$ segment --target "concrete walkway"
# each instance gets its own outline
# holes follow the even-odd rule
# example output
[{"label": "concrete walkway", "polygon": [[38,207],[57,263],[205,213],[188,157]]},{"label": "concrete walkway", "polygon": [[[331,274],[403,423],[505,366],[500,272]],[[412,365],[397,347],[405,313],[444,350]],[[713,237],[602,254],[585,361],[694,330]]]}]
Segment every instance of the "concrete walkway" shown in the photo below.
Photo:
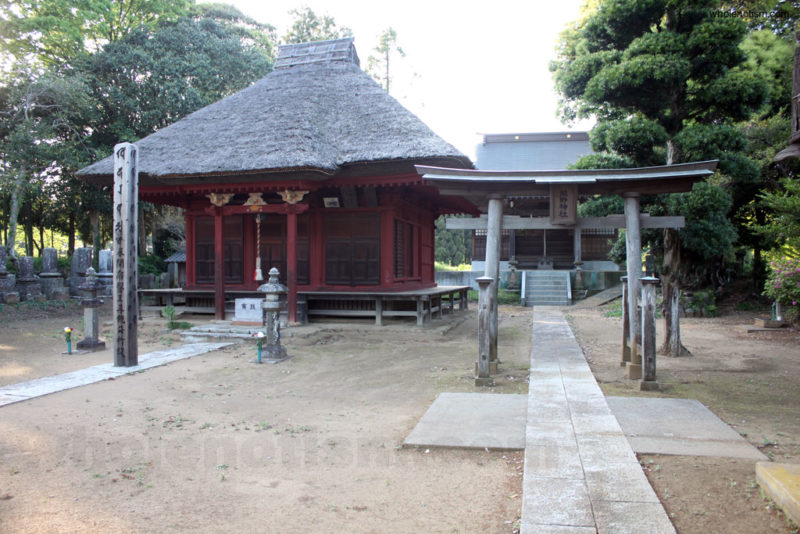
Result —
[{"label": "concrete walkway", "polygon": [[99,365],[75,371],[6,386],[0,387],[0,406],[22,401],[32,398],[105,380],[123,375],[137,372],[178,360],[188,358],[202,354],[233,344],[229,342],[223,343],[196,343],[144,354],[139,356],[139,365],[131,367],[115,367],[111,363]]},{"label": "concrete walkway", "polygon": [[658,498],[646,478],[629,443],[606,401],[562,313],[556,309],[537,307],[534,311],[533,337],[527,415],[521,530],[522,534],[572,533],[655,534],[676,532]]}]

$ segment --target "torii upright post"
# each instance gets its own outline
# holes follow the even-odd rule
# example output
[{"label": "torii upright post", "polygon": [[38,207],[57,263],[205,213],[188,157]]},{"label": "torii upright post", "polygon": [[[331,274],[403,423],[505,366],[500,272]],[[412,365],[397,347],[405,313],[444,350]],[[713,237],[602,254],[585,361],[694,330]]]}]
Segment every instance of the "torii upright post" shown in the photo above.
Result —
[{"label": "torii upright post", "polygon": [[121,143],[114,147],[113,242],[113,302],[115,327],[114,344],[114,366],[130,367],[138,365],[138,345],[137,338],[138,304],[137,285],[138,279],[137,256],[138,179],[137,158],[137,147],[129,143]]},{"label": "torii upright post", "polygon": [[629,325],[629,340],[631,351],[631,360],[627,367],[629,379],[640,379],[642,375],[641,354],[639,347],[641,342],[641,318],[638,308],[641,291],[640,280],[642,276],[641,242],[640,223],[640,202],[638,193],[624,193],[624,208],[626,224],[626,253],[627,275],[627,290]]},{"label": "torii upright post", "polygon": [[488,200],[488,208],[485,265],[485,277],[493,279],[488,288],[489,336],[490,364],[490,372],[496,373],[498,361],[498,329],[499,325],[498,310],[499,266],[501,251],[503,207],[503,197],[491,195]]}]

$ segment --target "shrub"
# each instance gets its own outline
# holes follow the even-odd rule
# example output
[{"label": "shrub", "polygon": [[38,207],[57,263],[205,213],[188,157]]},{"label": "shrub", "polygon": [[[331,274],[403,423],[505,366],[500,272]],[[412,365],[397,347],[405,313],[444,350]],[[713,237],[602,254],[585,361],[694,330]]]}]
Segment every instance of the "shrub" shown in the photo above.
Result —
[{"label": "shrub", "polygon": [[798,316],[798,305],[800,302],[800,259],[784,258],[770,262],[770,269],[765,286],[764,295],[784,305],[793,307],[788,310],[790,316]]},{"label": "shrub", "polygon": [[167,265],[163,258],[154,255],[138,256],[138,268],[139,274],[151,274],[158,275],[167,271]]}]

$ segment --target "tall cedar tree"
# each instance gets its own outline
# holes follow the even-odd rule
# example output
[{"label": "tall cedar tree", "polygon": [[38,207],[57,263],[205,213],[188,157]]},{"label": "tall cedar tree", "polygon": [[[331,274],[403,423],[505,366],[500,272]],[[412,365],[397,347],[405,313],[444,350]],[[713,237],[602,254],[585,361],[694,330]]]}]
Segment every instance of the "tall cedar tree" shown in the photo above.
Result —
[{"label": "tall cedar tree", "polygon": [[[669,213],[671,209],[695,206],[724,210],[731,205],[724,197],[731,195],[734,209],[754,196],[753,185],[758,179],[758,167],[745,156],[745,140],[733,123],[747,119],[764,101],[765,85],[741,68],[746,58],[739,45],[747,32],[746,22],[735,17],[721,16],[720,3],[707,0],[600,0],[593,11],[562,35],[557,58],[551,65],[557,89],[562,95],[561,109],[563,118],[594,117],[599,121],[591,133],[592,146],[614,164],[642,166],[712,159],[720,159],[718,183],[725,183],[725,191],[711,184],[699,184],[682,202],[669,202],[664,198],[645,199],[643,203],[655,214]],[[662,279],[664,286],[664,302],[671,302],[672,293],[678,291],[680,279],[689,273],[691,264],[702,263],[706,275],[718,269],[720,256],[731,250],[736,235],[724,212],[715,214],[692,211],[671,213],[687,216],[687,226],[679,232],[667,231],[662,243]],[[662,350],[677,356],[682,350],[679,332],[671,318],[672,308],[665,307],[667,340]],[[718,224],[712,228],[702,220],[712,214]],[[592,164],[602,163],[604,158],[594,158]],[[707,239],[695,239],[698,233]]]}]

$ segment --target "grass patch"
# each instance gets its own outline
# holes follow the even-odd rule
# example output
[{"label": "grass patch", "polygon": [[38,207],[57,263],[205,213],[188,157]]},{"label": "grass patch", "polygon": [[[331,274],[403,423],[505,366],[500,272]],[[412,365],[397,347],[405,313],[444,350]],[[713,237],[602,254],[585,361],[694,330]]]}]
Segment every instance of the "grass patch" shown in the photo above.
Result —
[{"label": "grass patch", "polygon": [[621,300],[615,301],[606,306],[603,312],[604,317],[622,317],[622,313],[623,309]]},{"label": "grass patch", "polygon": [[471,264],[463,263],[465,264],[453,265],[447,264],[442,262],[436,261],[435,264],[435,271],[453,272],[456,271],[471,271],[472,269]]},{"label": "grass patch", "polygon": [[[515,291],[510,291],[500,289],[502,290],[498,290],[498,304],[503,305],[520,305],[521,301],[520,294]],[[478,302],[478,290],[468,290],[468,300],[471,302]]]}]

